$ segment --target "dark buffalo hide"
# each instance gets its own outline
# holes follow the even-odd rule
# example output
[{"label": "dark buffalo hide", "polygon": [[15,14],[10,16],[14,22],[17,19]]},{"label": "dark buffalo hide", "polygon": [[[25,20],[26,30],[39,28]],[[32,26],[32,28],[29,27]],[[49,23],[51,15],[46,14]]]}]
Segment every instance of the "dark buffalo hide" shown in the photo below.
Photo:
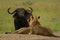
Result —
[{"label": "dark buffalo hide", "polygon": [[29,17],[32,16],[33,9],[30,7],[28,7],[32,10],[30,10],[23,8],[18,8],[14,11],[11,13],[10,10],[9,12],[10,8],[8,8],[8,13],[11,14],[13,14],[14,22],[15,30],[17,30],[23,27],[28,27],[29,25],[28,20],[29,22]]}]

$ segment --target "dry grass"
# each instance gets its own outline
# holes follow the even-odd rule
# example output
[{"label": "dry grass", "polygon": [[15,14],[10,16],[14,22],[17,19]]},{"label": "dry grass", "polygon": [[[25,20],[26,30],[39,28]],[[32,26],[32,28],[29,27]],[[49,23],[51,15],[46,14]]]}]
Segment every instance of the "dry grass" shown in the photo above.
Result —
[{"label": "dry grass", "polygon": [[13,17],[7,13],[7,9],[10,7],[11,7],[11,11],[13,11],[18,7],[23,7],[28,8],[28,6],[31,6],[32,7],[34,11],[33,10],[33,15],[38,15],[36,16],[40,15],[41,17],[40,21],[43,26],[48,26],[49,27],[54,31],[59,31],[60,29],[60,0],[31,0],[33,3],[32,5],[26,5],[28,4],[24,5],[22,3],[30,0],[22,0],[23,1],[19,0],[0,0],[0,33],[3,33],[7,31],[12,31],[13,33],[14,30]]}]

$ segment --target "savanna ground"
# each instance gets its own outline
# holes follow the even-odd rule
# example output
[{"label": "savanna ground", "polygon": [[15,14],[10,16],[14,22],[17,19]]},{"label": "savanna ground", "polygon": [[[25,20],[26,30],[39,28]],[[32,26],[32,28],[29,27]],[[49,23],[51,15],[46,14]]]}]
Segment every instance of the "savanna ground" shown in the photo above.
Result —
[{"label": "savanna ground", "polygon": [[[33,35],[23,34],[0,34],[0,40],[60,40],[60,38],[54,37],[50,37],[37,35]],[[54,34],[57,35],[57,33],[59,37],[60,36],[60,32],[58,32]]]},{"label": "savanna ground", "polygon": [[0,34],[4,34],[6,31],[10,31],[13,32],[14,30],[14,26],[13,21],[14,23],[12,15],[9,15],[7,11],[8,8],[11,7],[11,12],[15,10],[16,8],[20,8],[23,7],[27,9],[30,9],[27,7],[31,6],[33,9],[33,15],[35,16],[39,16],[40,15],[41,16],[40,21],[40,22],[42,26],[46,26],[50,28],[54,31],[60,31],[60,0],[0,0]]}]

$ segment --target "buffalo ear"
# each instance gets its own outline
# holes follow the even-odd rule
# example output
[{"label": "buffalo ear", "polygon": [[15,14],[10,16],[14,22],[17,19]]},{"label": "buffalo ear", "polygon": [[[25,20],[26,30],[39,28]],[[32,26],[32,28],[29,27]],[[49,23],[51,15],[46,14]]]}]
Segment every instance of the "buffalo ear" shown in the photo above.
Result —
[{"label": "buffalo ear", "polygon": [[38,16],[38,19],[40,19],[40,16]]}]

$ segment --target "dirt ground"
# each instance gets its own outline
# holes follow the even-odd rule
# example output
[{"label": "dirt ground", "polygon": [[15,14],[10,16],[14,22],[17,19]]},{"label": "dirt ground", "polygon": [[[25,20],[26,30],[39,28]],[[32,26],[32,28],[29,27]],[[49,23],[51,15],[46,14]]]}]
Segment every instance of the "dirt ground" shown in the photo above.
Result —
[{"label": "dirt ground", "polygon": [[[60,38],[54,37],[50,37],[38,35],[34,35],[22,34],[0,34],[0,40],[60,40]],[[60,32],[56,32],[55,34],[54,32],[55,35],[60,36]]]}]

